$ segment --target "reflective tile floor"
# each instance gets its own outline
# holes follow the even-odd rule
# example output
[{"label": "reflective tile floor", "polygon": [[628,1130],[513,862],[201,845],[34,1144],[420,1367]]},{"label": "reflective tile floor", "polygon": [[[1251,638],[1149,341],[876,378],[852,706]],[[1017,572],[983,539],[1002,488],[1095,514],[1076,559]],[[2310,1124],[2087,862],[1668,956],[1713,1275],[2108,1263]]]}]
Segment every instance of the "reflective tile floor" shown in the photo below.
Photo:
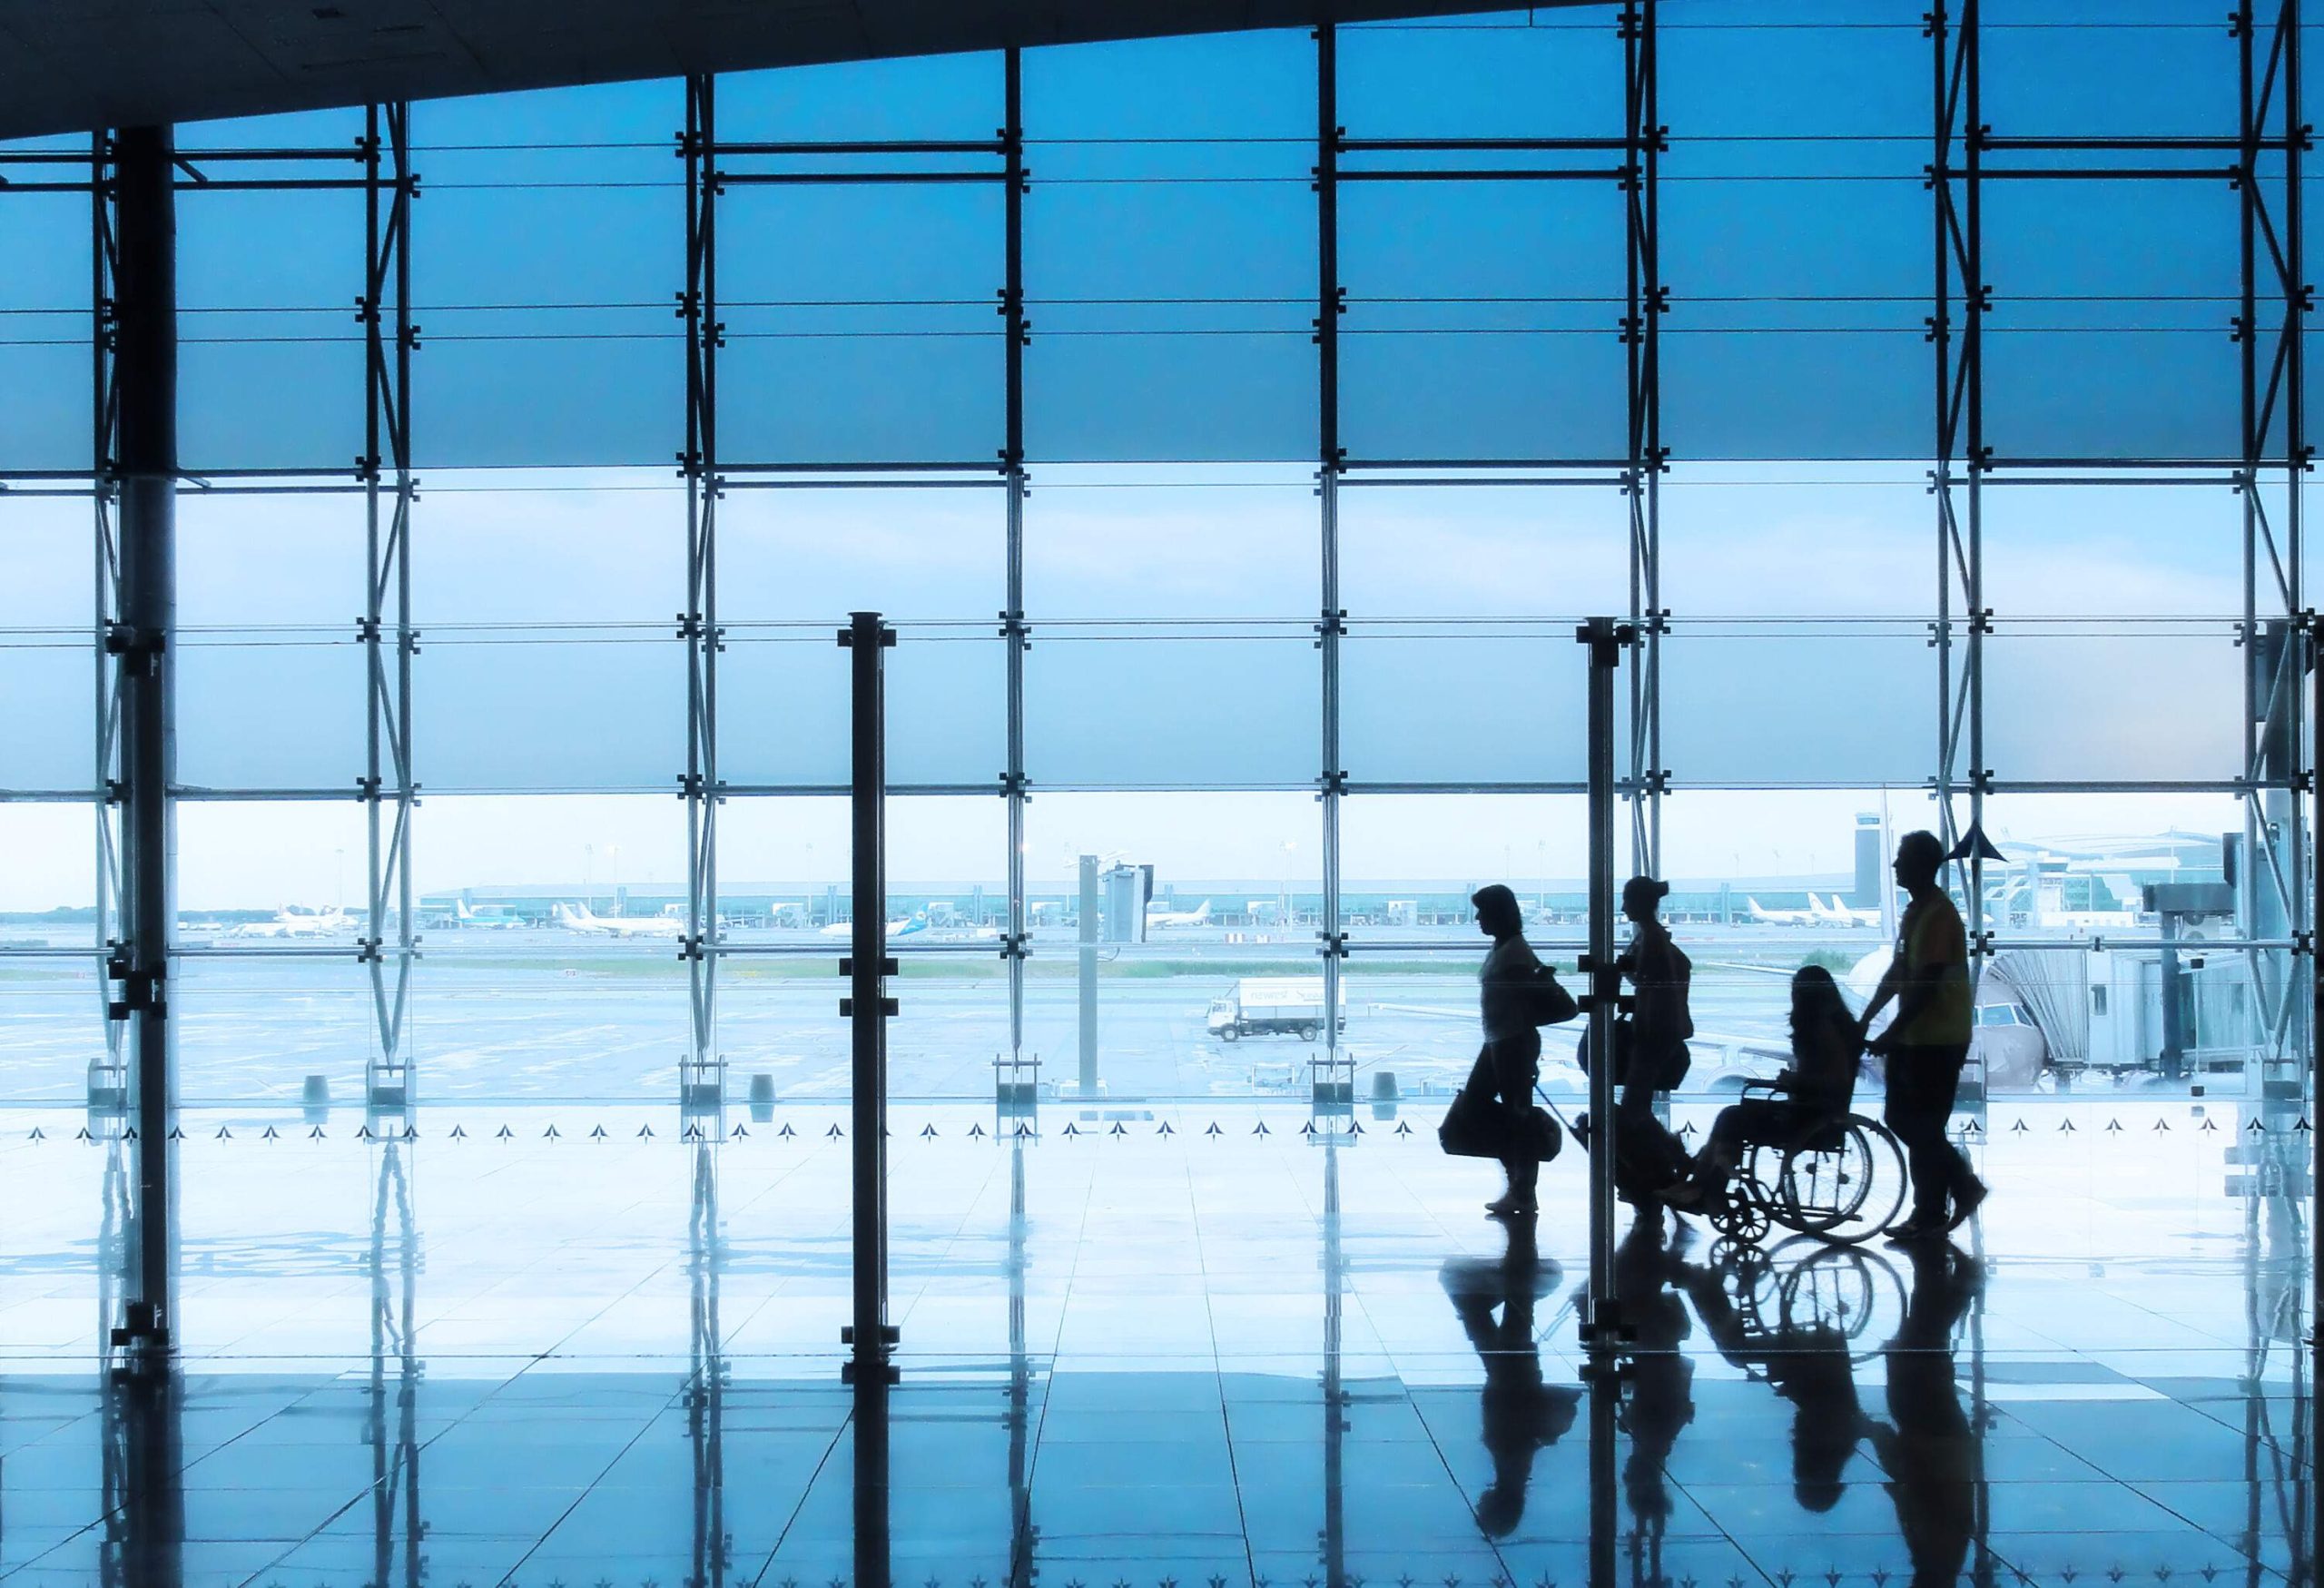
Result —
[{"label": "reflective tile floor", "polygon": [[990,1109],[898,1106],[890,1146],[898,1384],[858,1393],[839,1382],[850,1284],[847,1115],[803,1107],[697,1143],[666,1109],[428,1110],[411,1139],[363,1139],[356,1117],[193,1112],[181,1144],[179,1373],[109,1378],[103,1344],[123,1240],[129,1147],[76,1139],[76,1115],[0,1113],[0,1575],[14,1583],[678,1588],[680,1584],[1150,1585],[1599,1583],[1713,1588],[2309,1582],[2313,1507],[2305,1129],[2188,1103],[1997,1103],[1968,1139],[1996,1195],[1955,1246],[1833,1248],[1800,1238],[1747,1249],[1659,1219],[1626,1228],[1618,1268],[1635,1349],[1620,1378],[1584,1376],[1574,1314],[1587,1264],[1579,1154],[1549,1168],[1539,1225],[1510,1228],[1481,1216],[1495,1171],[1438,1153],[1428,1113],[1323,1139],[1300,1134],[1303,1114],[1246,1105],[1045,1109],[1035,1137],[998,1136]]}]

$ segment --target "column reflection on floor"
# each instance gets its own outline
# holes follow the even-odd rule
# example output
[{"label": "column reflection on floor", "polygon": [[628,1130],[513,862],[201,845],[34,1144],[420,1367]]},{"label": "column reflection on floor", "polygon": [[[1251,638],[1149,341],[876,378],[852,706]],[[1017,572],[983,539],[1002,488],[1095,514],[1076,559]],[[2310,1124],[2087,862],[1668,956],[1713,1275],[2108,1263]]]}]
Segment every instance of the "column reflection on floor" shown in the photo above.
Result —
[{"label": "column reflection on floor", "polygon": [[[100,1469],[103,1513],[97,1575],[105,1588],[176,1588],[185,1581],[185,1513],[183,1469],[183,1380],[173,1356],[148,1350],[111,1328],[120,1297],[137,1257],[131,1192],[130,1144],[116,1133],[106,1138],[98,1250],[101,1348]],[[173,1220],[168,1260],[173,1271],[177,1261]]]},{"label": "column reflection on floor", "polygon": [[720,1225],[715,1149],[705,1139],[692,1148],[692,1191],[689,1202],[688,1252],[690,1335],[690,1374],[684,1396],[693,1475],[693,1536],[689,1588],[723,1588],[731,1564],[732,1541],[724,1527],[724,1396],[729,1373],[720,1321],[719,1297],[725,1246]]},{"label": "column reflection on floor", "polygon": [[1019,1134],[1010,1139],[1010,1194],[1007,1265],[1009,1359],[1007,1422],[1010,1525],[1008,1588],[1032,1588],[1038,1533],[1032,1520],[1030,1440],[1033,1374],[1027,1327],[1027,1282],[1026,1138]]},{"label": "column reflection on floor", "polygon": [[373,1481],[370,1493],[374,1541],[374,1583],[419,1588],[424,1565],[418,1406],[421,1372],[415,1331],[419,1245],[406,1147],[390,1139],[378,1148],[369,1251],[371,1352],[366,1429],[373,1452]]}]

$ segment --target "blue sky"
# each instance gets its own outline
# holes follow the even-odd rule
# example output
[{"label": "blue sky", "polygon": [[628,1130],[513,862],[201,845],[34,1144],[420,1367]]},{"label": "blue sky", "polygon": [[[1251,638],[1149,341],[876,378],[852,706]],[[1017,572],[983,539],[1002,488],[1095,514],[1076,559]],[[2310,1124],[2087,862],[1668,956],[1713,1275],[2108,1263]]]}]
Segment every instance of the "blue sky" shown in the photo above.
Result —
[{"label": "blue sky", "polygon": [[[1296,783],[1315,771],[1315,257],[1313,42],[1293,31],[1028,53],[1028,439],[1029,758],[1036,783]],[[1665,758],[1681,780],[1918,782],[1932,762],[1935,517],[1916,459],[1930,448],[1928,61],[1916,2],[1758,7],[1752,28],[1710,0],[1669,0],[1663,46],[1663,271],[1674,296],[1664,349],[1664,599],[1681,625],[1666,659]],[[681,761],[683,510],[669,461],[682,442],[679,89],[665,82],[418,105],[416,432],[425,489],[414,547],[422,781],[432,790],[429,886],[569,871],[585,845],[675,875],[674,802],[654,794],[527,805],[520,835],[490,789],[668,789]],[[1001,443],[999,193],[953,186],[733,189],[722,202],[723,451],[731,460],[990,459]],[[1343,191],[1344,438],[1359,457],[1595,456],[1621,447],[1620,203],[1610,183],[1347,183]],[[1580,776],[1579,684],[1563,621],[1628,604],[1622,502],[1611,490],[1348,490],[1343,515],[1349,771],[1372,779]],[[2071,489],[1989,497],[1989,760],[2015,777],[2234,776],[2240,519],[2226,492]],[[735,493],[724,507],[727,777],[829,783],[844,774],[836,615],[875,605],[912,623],[895,670],[899,778],[985,784],[1000,770],[1001,501],[990,491]],[[2004,450],[2220,451],[2233,419],[2234,211],[2221,184],[1994,184],[1988,209],[1991,436]],[[359,502],[187,497],[183,511],[185,780],[270,787],[344,787],[361,771]],[[360,448],[359,210],[352,195],[207,193],[182,202],[187,465],[343,468]],[[1620,113],[1610,11],[1343,34],[1340,118],[1357,137],[1610,133]],[[1990,4],[1985,114],[2000,132],[2221,132],[2233,124],[2233,59],[2223,27],[2174,5]],[[89,547],[84,503],[11,499],[0,519],[0,786],[62,787],[87,779]],[[86,457],[84,341],[86,209],[68,196],[0,198],[0,468],[69,467]],[[981,138],[1000,118],[999,59],[975,55],[723,79],[720,125],[728,138]],[[238,903],[329,893],[353,807],[189,808],[188,891]],[[1059,824],[1042,853],[1122,832],[1181,869],[1266,871],[1314,821],[1305,795],[1218,794],[1151,812],[1127,794]],[[1350,850],[1350,873],[1469,874],[1575,840],[1570,822],[1520,804],[1383,814]],[[1835,794],[1672,829],[1672,869],[1841,869],[1853,795]],[[87,871],[64,814],[0,806],[15,842],[0,907],[66,897]],[[352,113],[184,130],[184,147],[350,140]],[[998,801],[925,819],[925,871],[997,825]],[[730,833],[773,873],[829,859],[757,814]],[[2164,825],[2169,801],[2119,816]]]}]

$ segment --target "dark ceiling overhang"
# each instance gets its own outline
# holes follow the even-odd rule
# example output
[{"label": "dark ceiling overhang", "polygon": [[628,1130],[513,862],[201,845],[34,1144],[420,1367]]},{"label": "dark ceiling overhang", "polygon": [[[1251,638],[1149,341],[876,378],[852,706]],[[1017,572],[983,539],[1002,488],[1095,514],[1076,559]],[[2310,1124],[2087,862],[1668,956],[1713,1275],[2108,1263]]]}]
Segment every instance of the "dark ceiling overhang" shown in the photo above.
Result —
[{"label": "dark ceiling overhang", "polygon": [[0,0],[0,137],[20,137],[375,103],[848,60],[1281,26],[1483,10],[1478,0],[1353,0],[1326,7],[1285,0]]}]

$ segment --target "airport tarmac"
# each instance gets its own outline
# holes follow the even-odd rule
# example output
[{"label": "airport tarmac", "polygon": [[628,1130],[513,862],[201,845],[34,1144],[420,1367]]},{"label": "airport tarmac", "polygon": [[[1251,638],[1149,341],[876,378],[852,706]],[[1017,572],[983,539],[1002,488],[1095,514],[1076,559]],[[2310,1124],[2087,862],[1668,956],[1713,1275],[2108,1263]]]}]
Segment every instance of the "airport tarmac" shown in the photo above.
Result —
[{"label": "airport tarmac", "polygon": [[[666,942],[601,942],[551,929],[429,933],[413,973],[409,1017],[421,1100],[657,1100],[675,1095],[690,1020],[685,968]],[[297,1101],[307,1076],[324,1075],[335,1101],[359,1098],[366,1055],[375,1050],[372,978],[350,942],[231,943],[212,940],[180,960],[172,990],[184,1102]],[[1110,1099],[1299,1097],[1322,1045],[1283,1035],[1223,1041],[1205,1029],[1209,1007],[1242,977],[1319,973],[1305,943],[1231,942],[1216,932],[1099,952],[1098,1076]],[[849,1090],[849,1026],[839,1015],[838,942],[812,932],[735,932],[718,982],[718,1037],[737,1100],[764,1073],[781,1100],[834,1100]],[[1474,975],[1482,948],[1472,932],[1447,931],[1418,944],[1355,954],[1345,963],[1345,1049],[1363,1098],[1388,1073],[1399,1096],[1450,1091],[1464,1078],[1477,1049]],[[994,1059],[1011,1049],[1006,966],[990,945],[966,937],[898,946],[900,1016],[891,1027],[891,1093],[900,1098],[990,1099]],[[1785,1034],[1787,976],[1811,953],[1841,966],[1877,948],[1876,941],[1746,928],[1694,941],[1695,1088],[1777,1068]],[[0,1099],[74,1106],[84,1099],[87,1065],[103,1055],[96,958],[0,954]],[[1038,940],[1027,972],[1022,1051],[1041,1060],[1040,1081],[1072,1088],[1080,1080],[1076,946],[1063,934]],[[1544,1087],[1554,1094],[1581,1090],[1571,1026],[1546,1031]],[[81,948],[61,932],[46,939],[15,929],[0,950]]]}]

